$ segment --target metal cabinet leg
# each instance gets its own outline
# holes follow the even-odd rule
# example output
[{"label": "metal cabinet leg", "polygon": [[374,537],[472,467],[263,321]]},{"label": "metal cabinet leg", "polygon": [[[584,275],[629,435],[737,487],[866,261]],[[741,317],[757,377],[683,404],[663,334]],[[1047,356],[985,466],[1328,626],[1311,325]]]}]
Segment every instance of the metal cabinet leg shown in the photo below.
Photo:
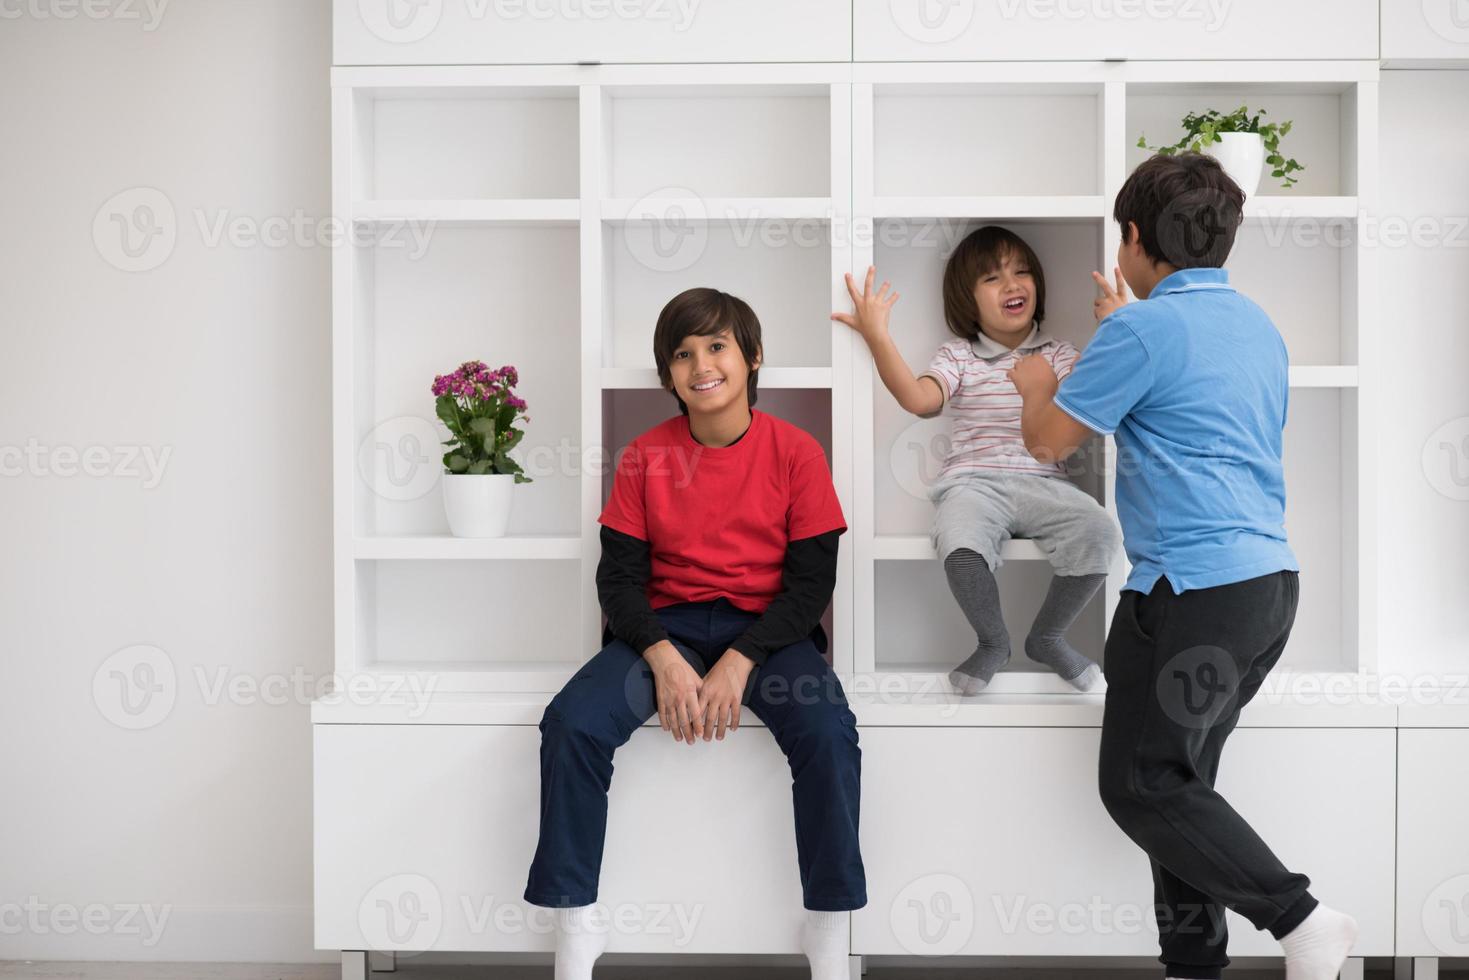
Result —
[{"label": "metal cabinet leg", "polygon": [[1365,963],[1362,957],[1349,957],[1344,963],[1339,974],[1340,980],[1364,980],[1365,970]]},{"label": "metal cabinet leg", "polygon": [[342,980],[369,980],[368,957],[366,951],[343,951],[341,955],[342,959]]},{"label": "metal cabinet leg", "polygon": [[1394,959],[1394,980],[1438,980],[1439,975],[1438,966],[1438,959],[1433,957],[1400,957]]},{"label": "metal cabinet leg", "polygon": [[391,950],[386,951],[369,951],[368,956],[370,971],[375,973],[380,972],[396,972],[396,953]]}]

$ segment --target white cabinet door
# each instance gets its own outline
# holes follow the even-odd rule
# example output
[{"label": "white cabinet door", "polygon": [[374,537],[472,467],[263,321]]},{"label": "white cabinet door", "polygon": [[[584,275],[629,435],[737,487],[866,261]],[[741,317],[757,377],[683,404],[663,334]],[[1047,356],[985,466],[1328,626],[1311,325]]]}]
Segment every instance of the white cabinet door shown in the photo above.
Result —
[{"label": "white cabinet door", "polygon": [[[853,952],[874,955],[1157,955],[1151,879],[1145,855],[1118,830],[1096,796],[1097,729],[863,728],[864,798],[862,833],[870,903],[853,917]],[[1220,787],[1290,867],[1311,875],[1314,895],[1357,916],[1362,926],[1358,955],[1391,955],[1393,943],[1393,732],[1389,730],[1242,729],[1233,734],[1221,766]],[[1230,913],[1231,955],[1279,955],[1279,945]]]},{"label": "white cabinet door", "polygon": [[1399,734],[1398,819],[1399,823],[1397,949],[1398,956],[1431,957],[1469,957],[1469,841],[1464,833],[1469,806],[1469,729],[1404,729]]},{"label": "white cabinet door", "polygon": [[844,0],[502,0],[334,0],[334,63],[338,65],[559,64],[586,62],[621,63],[848,61],[851,53],[851,8]]},{"label": "white cabinet door", "polygon": [[1378,7],[1375,0],[1174,0],[853,0],[855,58],[859,61],[912,60],[1095,60],[1117,58],[1141,60],[1370,59],[1378,58]]},{"label": "white cabinet door", "polygon": [[1417,62],[1441,63],[1447,65],[1457,62],[1469,62],[1469,3],[1464,0],[1381,0],[1381,57],[1390,63]]},{"label": "white cabinet door", "polygon": [[[552,949],[549,914],[521,900],[537,838],[539,799],[539,732],[535,726],[421,725],[316,725],[315,731],[315,945],[321,949],[380,949],[462,951],[542,951]],[[721,953],[797,953],[802,904],[796,860],[788,765],[766,729],[749,726],[722,742],[682,746],[656,728],[642,728],[617,754],[599,896],[612,952]]]}]

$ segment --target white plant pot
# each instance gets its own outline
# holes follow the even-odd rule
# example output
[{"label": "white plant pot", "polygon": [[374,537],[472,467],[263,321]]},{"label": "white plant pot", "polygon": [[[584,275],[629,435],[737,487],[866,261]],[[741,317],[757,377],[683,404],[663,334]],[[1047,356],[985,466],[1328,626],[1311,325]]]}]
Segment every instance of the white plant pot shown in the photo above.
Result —
[{"label": "white plant pot", "polygon": [[1210,145],[1206,152],[1217,160],[1225,171],[1248,197],[1253,197],[1258,189],[1266,156],[1263,139],[1259,133],[1220,133],[1221,142]]},{"label": "white plant pot", "polygon": [[515,477],[510,474],[488,474],[480,475],[443,473],[441,477],[445,510],[451,533],[454,537],[469,538],[503,537],[506,532],[512,501],[512,493]]}]

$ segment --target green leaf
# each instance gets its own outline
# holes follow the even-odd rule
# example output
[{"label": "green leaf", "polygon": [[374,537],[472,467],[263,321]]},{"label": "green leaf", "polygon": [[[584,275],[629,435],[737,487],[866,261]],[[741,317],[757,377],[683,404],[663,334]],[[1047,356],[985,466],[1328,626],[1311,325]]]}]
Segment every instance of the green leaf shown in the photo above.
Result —
[{"label": "green leaf", "polygon": [[489,460],[478,460],[469,466],[468,472],[473,475],[484,475],[490,472],[491,464]]},{"label": "green leaf", "polygon": [[461,473],[468,469],[470,464],[468,459],[462,455],[458,454],[453,454],[448,461],[448,465],[450,470],[455,473]]},{"label": "green leaf", "polygon": [[443,395],[436,399],[436,415],[450,430],[455,432],[459,431],[457,408],[453,395]]},{"label": "green leaf", "polygon": [[509,429],[514,420],[517,409],[507,404],[500,407],[498,411],[496,420],[498,429],[502,431]]}]

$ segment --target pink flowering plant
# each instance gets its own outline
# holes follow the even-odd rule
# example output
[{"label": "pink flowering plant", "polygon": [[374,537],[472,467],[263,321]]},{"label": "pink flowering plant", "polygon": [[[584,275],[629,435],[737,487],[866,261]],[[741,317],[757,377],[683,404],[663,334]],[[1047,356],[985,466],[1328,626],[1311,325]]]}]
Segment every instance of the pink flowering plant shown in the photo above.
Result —
[{"label": "pink flowering plant", "polygon": [[508,454],[522,439],[525,430],[514,427],[517,416],[527,408],[527,403],[512,392],[519,379],[516,369],[509,365],[491,371],[482,361],[468,361],[450,374],[435,376],[431,390],[436,397],[436,414],[449,430],[453,438],[442,441],[449,448],[442,458],[447,473],[479,475],[489,474],[514,475],[516,484],[532,481]]}]

